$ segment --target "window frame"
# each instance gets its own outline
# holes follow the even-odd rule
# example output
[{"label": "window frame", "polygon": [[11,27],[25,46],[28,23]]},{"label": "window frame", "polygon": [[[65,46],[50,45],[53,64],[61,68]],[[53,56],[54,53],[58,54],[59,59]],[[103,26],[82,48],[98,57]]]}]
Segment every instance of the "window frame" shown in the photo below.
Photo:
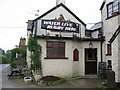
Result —
[{"label": "window frame", "polygon": [[[49,58],[65,58],[65,42],[61,42],[57,41],[47,41],[46,44],[46,57]],[[49,56],[47,51],[49,47],[50,48],[52,49],[52,55]],[[60,55],[60,49],[63,48],[64,50],[64,55]],[[57,48],[58,50],[58,56],[56,56],[54,52],[55,50],[53,49]],[[53,44],[55,43],[58,43],[58,46],[54,46]],[[53,43],[52,44],[51,46],[48,45],[49,42]],[[60,43],[64,43],[64,45],[62,46],[60,46]]]},{"label": "window frame", "polygon": [[112,45],[111,44],[107,44],[107,54],[105,55],[112,55]]},{"label": "window frame", "polygon": [[[117,0],[113,2],[111,2],[108,4],[107,5],[107,18],[115,16],[119,14],[120,14],[120,1]],[[117,9],[114,10],[114,9],[117,5],[118,6]],[[117,1],[118,1],[118,3],[114,5],[114,3]],[[109,6],[112,5],[112,7],[110,9]],[[111,9],[112,9],[110,13],[109,11]],[[110,17],[109,13],[110,14],[112,15]],[[118,10],[117,11],[117,12],[114,11]]]},{"label": "window frame", "polygon": [[79,61],[79,53],[78,49],[75,49],[73,52],[73,61]]}]

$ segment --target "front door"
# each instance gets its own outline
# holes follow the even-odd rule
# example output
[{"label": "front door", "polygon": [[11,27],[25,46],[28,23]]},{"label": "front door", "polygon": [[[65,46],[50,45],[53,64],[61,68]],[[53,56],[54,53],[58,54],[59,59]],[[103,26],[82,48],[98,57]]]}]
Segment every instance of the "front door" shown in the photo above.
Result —
[{"label": "front door", "polygon": [[97,73],[97,48],[86,48],[85,51],[85,74],[87,74],[96,75]]}]

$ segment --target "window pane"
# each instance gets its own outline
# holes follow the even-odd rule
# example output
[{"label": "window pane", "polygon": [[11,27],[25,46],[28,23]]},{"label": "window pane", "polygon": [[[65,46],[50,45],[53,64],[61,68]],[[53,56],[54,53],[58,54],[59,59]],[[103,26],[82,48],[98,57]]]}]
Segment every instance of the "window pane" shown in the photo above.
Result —
[{"label": "window pane", "polygon": [[88,60],[89,60],[93,59],[93,55],[90,51],[88,54]]},{"label": "window pane", "polygon": [[59,55],[61,56],[65,56],[65,53],[64,48],[60,48],[59,51]]},{"label": "window pane", "polygon": [[52,42],[47,42],[47,46],[52,46]]},{"label": "window pane", "polygon": [[112,4],[111,3],[108,7],[108,9],[111,9],[112,8]]},{"label": "window pane", "polygon": [[79,52],[76,48],[73,53],[74,55],[74,59],[72,60],[76,61],[79,61]]},{"label": "window pane", "polygon": [[112,54],[111,48],[111,44],[107,44],[107,54],[111,54],[110,55]]},{"label": "window pane", "polygon": [[118,9],[117,9],[113,11],[116,12],[117,15]]},{"label": "window pane", "polygon": [[53,46],[55,47],[58,47],[58,42],[53,42]]},{"label": "window pane", "polygon": [[108,10],[109,13],[112,12],[112,8]]},{"label": "window pane", "polygon": [[53,53],[53,52],[52,48],[47,48],[47,56],[54,56],[52,55]]},{"label": "window pane", "polygon": [[112,16],[112,13],[109,13],[108,15],[109,17]]},{"label": "window pane", "polygon": [[112,4],[111,4],[109,5],[108,6],[108,17],[112,16],[113,9],[112,8]]},{"label": "window pane", "polygon": [[46,46],[47,50],[47,57],[65,57],[65,43],[63,42],[47,42],[47,48]]},{"label": "window pane", "polygon": [[118,5],[117,5],[113,7],[113,11],[115,12],[116,10],[118,13]]},{"label": "window pane", "polygon": [[118,1],[115,1],[113,4],[113,6],[118,5]]},{"label": "window pane", "polygon": [[60,47],[64,47],[65,43],[64,45],[64,42],[60,42],[62,43],[59,43]]},{"label": "window pane", "polygon": [[85,36],[87,37],[91,37],[91,32],[89,31],[85,31]]},{"label": "window pane", "polygon": [[59,56],[59,48],[53,48],[53,54],[54,52],[53,56]]}]

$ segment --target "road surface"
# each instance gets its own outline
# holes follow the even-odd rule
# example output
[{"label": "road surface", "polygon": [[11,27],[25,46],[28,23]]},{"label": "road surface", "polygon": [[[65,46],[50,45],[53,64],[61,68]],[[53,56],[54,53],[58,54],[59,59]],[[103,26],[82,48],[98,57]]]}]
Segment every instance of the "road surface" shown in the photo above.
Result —
[{"label": "road surface", "polygon": [[[28,83],[24,82],[23,78],[19,77],[17,77],[17,76],[12,79],[8,79],[7,75],[10,73],[10,66],[4,65],[2,65],[2,69],[0,72],[0,75],[2,70],[2,75],[1,76],[0,81],[2,84],[1,83],[1,88],[42,88],[40,87],[39,87],[36,85],[32,83]],[[62,84],[57,86],[49,87],[50,88],[97,88],[97,87],[99,80],[97,79],[76,79],[78,80],[74,80],[66,81],[66,82]]]},{"label": "road surface", "polygon": [[25,82],[24,81],[22,77],[17,76],[12,79],[8,79],[7,75],[10,74],[10,66],[8,65],[2,65],[2,71],[1,69],[2,73],[2,81],[1,79],[2,83],[2,88],[39,88],[37,86],[31,83],[27,83]]},{"label": "road surface", "polygon": [[3,70],[9,66],[9,64],[0,64],[0,90],[1,90],[2,86],[2,70]]}]

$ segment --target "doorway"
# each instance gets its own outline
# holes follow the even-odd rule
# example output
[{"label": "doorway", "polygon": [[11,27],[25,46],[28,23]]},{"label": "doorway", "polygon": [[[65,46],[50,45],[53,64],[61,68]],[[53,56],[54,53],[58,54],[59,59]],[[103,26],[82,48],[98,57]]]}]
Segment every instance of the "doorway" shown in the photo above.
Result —
[{"label": "doorway", "polygon": [[96,75],[97,75],[97,48],[85,48],[85,74]]}]

